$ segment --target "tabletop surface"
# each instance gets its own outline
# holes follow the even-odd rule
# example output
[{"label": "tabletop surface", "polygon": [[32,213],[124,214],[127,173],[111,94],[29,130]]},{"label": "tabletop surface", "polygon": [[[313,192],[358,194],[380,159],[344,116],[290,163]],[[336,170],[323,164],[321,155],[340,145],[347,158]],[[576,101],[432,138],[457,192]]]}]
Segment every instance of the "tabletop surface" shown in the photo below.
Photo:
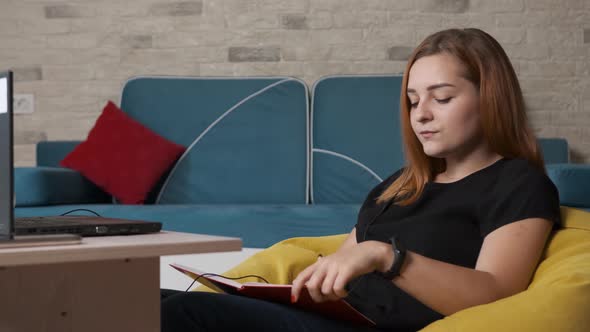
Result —
[{"label": "tabletop surface", "polygon": [[158,233],[138,235],[87,237],[83,238],[81,244],[74,244],[12,248],[0,248],[0,266],[10,266],[55,263],[80,262],[98,260],[156,257],[164,255],[173,255],[233,251],[240,251],[242,247],[242,241],[238,238],[216,236],[197,234],[163,231]]}]

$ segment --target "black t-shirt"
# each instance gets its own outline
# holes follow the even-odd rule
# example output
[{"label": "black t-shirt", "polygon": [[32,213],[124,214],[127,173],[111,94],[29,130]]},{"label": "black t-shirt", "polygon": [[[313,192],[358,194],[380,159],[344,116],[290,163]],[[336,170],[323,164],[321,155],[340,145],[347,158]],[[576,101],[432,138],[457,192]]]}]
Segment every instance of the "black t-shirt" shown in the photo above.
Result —
[{"label": "black t-shirt", "polygon": [[[507,224],[528,218],[543,218],[560,225],[559,199],[557,189],[548,177],[525,160],[503,158],[489,166],[452,183],[428,183],[419,199],[411,205],[376,204],[377,197],[401,174],[400,170],[381,183],[370,192],[360,210],[356,226],[357,242],[372,240],[387,242],[391,236],[396,235],[408,250],[430,258],[474,269],[484,239],[489,233]],[[415,331],[443,317],[394,285],[394,283],[372,273],[359,277],[348,284],[349,292],[347,299],[351,304],[376,322],[379,328]]]}]

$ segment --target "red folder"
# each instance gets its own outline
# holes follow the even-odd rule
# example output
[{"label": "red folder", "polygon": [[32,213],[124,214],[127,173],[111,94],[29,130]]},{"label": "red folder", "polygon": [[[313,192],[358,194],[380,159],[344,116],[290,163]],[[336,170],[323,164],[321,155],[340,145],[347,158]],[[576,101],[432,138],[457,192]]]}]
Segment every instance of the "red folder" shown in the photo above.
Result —
[{"label": "red folder", "polygon": [[247,282],[242,284],[230,279],[200,271],[196,269],[177,264],[170,264],[170,266],[194,279],[208,287],[228,294],[239,295],[293,306],[303,310],[315,312],[337,320],[347,321],[356,324],[370,326],[376,326],[373,321],[358,311],[343,299],[332,301],[318,303],[313,301],[306,288],[302,289],[300,296],[296,303],[291,303],[291,285],[285,285],[254,282]]}]

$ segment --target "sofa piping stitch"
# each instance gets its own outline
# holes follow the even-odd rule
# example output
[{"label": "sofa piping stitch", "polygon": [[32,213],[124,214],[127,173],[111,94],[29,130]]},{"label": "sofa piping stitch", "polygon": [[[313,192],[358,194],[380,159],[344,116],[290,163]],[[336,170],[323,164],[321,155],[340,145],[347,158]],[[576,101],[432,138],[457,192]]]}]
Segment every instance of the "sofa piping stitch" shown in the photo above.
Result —
[{"label": "sofa piping stitch", "polygon": [[360,167],[368,172],[373,176],[380,182],[384,181],[372,170],[368,167],[362,163],[348,156],[333,151],[322,149],[314,148],[312,152],[316,152],[323,153],[335,156],[346,160]]}]

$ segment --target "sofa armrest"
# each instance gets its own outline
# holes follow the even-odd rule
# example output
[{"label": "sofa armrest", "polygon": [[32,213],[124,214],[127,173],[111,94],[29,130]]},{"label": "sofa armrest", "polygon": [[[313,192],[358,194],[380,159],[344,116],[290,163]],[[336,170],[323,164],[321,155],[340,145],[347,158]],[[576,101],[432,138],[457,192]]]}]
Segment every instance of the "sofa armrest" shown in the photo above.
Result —
[{"label": "sofa armrest", "polygon": [[16,207],[53,205],[62,204],[105,203],[110,202],[110,196],[84,177],[79,173],[70,169],[53,167],[19,167],[15,169],[14,176]]},{"label": "sofa armrest", "polygon": [[559,192],[560,200],[560,205],[590,209],[590,195],[586,194],[590,191],[590,165],[582,164],[575,164],[565,163],[563,164],[552,164],[546,165],[547,173],[556,186]]},{"label": "sofa armrest", "polygon": [[75,149],[75,147],[81,143],[80,141],[42,141],[37,143],[36,148],[36,156],[37,166],[54,167],[60,167],[59,165],[60,161],[64,159],[69,153]]}]

